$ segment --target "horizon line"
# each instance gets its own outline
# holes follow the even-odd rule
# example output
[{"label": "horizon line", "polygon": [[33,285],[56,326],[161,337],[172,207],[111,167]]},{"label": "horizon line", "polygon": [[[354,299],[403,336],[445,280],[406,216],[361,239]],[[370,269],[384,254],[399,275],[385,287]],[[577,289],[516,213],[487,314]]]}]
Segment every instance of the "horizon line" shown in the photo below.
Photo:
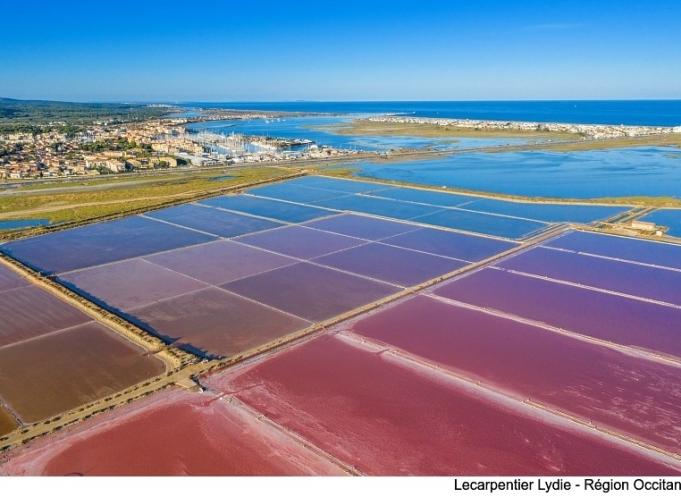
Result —
[{"label": "horizon line", "polygon": [[60,103],[101,104],[107,103],[116,104],[174,104],[178,105],[187,104],[242,104],[246,103],[269,104],[292,103],[414,103],[487,102],[609,102],[632,102],[643,101],[658,102],[681,101],[681,97],[656,98],[572,98],[568,99],[554,98],[544,98],[536,99],[532,98],[500,99],[495,98],[485,99],[415,99],[394,100],[354,99],[350,100],[302,99],[260,100],[191,100],[177,99],[155,100],[116,99],[68,100],[45,98],[23,98],[0,96],[0,100],[8,100],[30,102],[56,102]]}]

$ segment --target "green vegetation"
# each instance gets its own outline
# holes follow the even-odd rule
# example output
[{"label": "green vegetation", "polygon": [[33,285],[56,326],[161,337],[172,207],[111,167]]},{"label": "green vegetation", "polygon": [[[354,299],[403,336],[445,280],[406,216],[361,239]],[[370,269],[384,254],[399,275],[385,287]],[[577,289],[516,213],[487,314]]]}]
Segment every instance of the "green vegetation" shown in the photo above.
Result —
[{"label": "green vegetation", "polygon": [[[104,218],[124,215],[145,210],[189,201],[204,196],[220,194],[231,187],[275,180],[297,173],[321,174],[340,177],[352,177],[356,170],[339,162],[332,165],[309,165],[304,169],[297,167],[275,167],[259,166],[238,168],[232,167],[208,170],[162,172],[143,175],[131,174],[85,179],[39,183],[30,183],[6,194],[0,194],[0,220],[23,219],[48,219],[53,225],[90,222]],[[532,202],[591,203],[657,207],[681,207],[681,199],[666,197],[629,197],[603,198],[586,200],[542,198],[488,193],[454,188],[442,189],[425,187],[430,190],[474,194],[497,198]],[[421,184],[392,181],[391,184],[424,188]],[[27,228],[24,232],[39,233],[46,228]],[[373,181],[370,177],[362,181]]]},{"label": "green vegetation", "polygon": [[20,143],[8,145],[0,145],[0,158],[7,156],[11,156],[20,153],[24,150],[24,145]]},{"label": "green vegetation", "polygon": [[326,168],[322,171],[323,175],[328,176],[346,178],[352,178],[358,170],[355,168],[343,168],[332,166],[326,170]]},{"label": "green vegetation", "polygon": [[625,205],[630,205],[660,208],[668,207],[681,208],[681,199],[673,197],[638,196],[633,196],[631,197],[605,197],[593,200],[602,203]]},{"label": "green vegetation", "polygon": [[481,149],[490,152],[500,152],[514,150],[543,150],[568,152],[646,146],[660,146],[681,147],[681,133],[656,134],[644,136],[595,139],[589,139],[578,133],[571,133],[549,132],[540,129],[533,131],[469,128],[423,124],[376,122],[363,119],[359,119],[347,124],[341,124],[325,127],[324,129],[338,134],[353,135],[408,136],[451,138],[518,138],[537,139],[534,143],[515,145],[499,146]]},{"label": "green vegetation", "polygon": [[81,147],[82,150],[90,152],[117,151],[126,151],[138,148],[138,144],[133,141],[129,141],[125,138],[120,138],[116,140],[111,139],[84,144]]},{"label": "green vegetation", "polygon": [[677,147],[681,148],[681,133],[668,133],[634,137],[628,137],[601,139],[591,139],[567,143],[562,143],[542,144],[538,146],[534,146],[533,149],[570,152],[575,151],[602,150],[616,148],[644,147],[649,146],[664,146]]},{"label": "green vegetation", "polygon": [[358,119],[346,124],[340,124],[323,127],[326,130],[337,134],[348,135],[410,136],[444,138],[526,138],[546,140],[573,140],[581,138],[581,135],[574,133],[568,133],[552,132],[539,129],[531,131],[517,130],[469,128],[431,124],[377,122],[364,119]]},{"label": "green vegetation", "polygon": [[153,149],[151,145],[146,143],[140,144],[134,141],[130,141],[125,138],[118,138],[117,140],[111,139],[98,141],[81,145],[81,150],[85,152],[96,153],[108,151],[134,152],[136,157],[151,157],[153,153]]},{"label": "green vegetation", "polygon": [[[231,186],[275,179],[297,172],[281,168],[259,166],[255,167],[229,169],[230,177],[225,179],[225,171],[210,171],[184,172],[164,175],[160,177],[103,179],[44,185],[35,185],[20,188],[19,192],[8,195],[0,195],[0,219],[47,219],[54,224],[92,220],[103,217],[131,212],[141,209],[151,208],[173,202],[187,201],[197,196],[217,193]],[[42,189],[51,189],[48,193]]]},{"label": "green vegetation", "polygon": [[73,135],[84,126],[103,120],[125,122],[137,121],[162,116],[168,113],[170,109],[165,107],[152,107],[144,105],[127,104],[77,103],[29,100],[19,100],[0,98],[0,134],[6,134],[19,132],[36,134],[53,130]]}]

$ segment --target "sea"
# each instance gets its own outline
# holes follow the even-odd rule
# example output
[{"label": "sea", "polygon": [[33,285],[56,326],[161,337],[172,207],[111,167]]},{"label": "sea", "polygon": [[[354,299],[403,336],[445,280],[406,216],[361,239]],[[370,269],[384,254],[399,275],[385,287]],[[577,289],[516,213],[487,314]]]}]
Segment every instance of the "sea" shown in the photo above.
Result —
[{"label": "sea", "polygon": [[436,186],[537,197],[588,199],[609,197],[662,196],[681,198],[681,149],[677,147],[637,147],[565,152],[552,152],[543,150],[479,152],[471,149],[523,143],[512,139],[449,139],[383,136],[345,136],[331,132],[328,124],[341,124],[357,116],[388,113],[426,117],[465,118],[488,120],[579,123],[588,124],[681,126],[681,100],[590,100],[584,101],[394,102],[277,102],[187,103],[188,111],[193,107],[327,114],[323,115],[285,116],[275,119],[219,121],[192,125],[197,130],[204,129],[220,133],[244,133],[290,138],[309,138],[319,145],[368,150],[390,150],[400,148],[428,148],[449,151],[453,154],[423,161],[365,162],[353,164],[358,176],[389,180],[397,180]]},{"label": "sea", "polygon": [[430,117],[512,121],[551,122],[591,124],[666,126],[681,126],[681,100],[537,100],[535,101],[428,101],[332,102],[310,101],[266,102],[188,102],[181,105],[188,107],[223,108],[243,110],[346,114],[399,114],[420,117]]}]

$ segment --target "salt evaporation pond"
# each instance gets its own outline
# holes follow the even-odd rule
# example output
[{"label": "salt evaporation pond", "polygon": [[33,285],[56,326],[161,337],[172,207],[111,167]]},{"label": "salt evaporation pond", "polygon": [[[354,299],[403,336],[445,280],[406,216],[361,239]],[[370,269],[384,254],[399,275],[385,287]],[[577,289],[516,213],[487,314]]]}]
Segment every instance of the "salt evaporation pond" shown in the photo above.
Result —
[{"label": "salt evaporation pond", "polygon": [[660,209],[640,219],[646,221],[653,222],[659,225],[666,226],[669,228],[667,232],[668,235],[677,237],[681,237],[681,209]]}]

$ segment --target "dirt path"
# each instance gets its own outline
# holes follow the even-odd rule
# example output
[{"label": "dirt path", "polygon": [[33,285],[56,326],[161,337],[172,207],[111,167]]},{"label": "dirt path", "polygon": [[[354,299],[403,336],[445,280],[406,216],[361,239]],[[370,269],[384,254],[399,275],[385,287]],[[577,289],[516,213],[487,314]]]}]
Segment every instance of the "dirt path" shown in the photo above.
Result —
[{"label": "dirt path", "polygon": [[43,207],[0,213],[0,219],[14,218],[21,216],[28,216],[35,214],[58,211],[68,209],[74,209],[78,208],[127,203],[146,201],[161,200],[186,197],[192,197],[201,192],[183,192],[175,194],[165,194],[157,196],[146,196],[106,201],[90,202],[75,204],[66,203],[62,204],[55,204]]}]

